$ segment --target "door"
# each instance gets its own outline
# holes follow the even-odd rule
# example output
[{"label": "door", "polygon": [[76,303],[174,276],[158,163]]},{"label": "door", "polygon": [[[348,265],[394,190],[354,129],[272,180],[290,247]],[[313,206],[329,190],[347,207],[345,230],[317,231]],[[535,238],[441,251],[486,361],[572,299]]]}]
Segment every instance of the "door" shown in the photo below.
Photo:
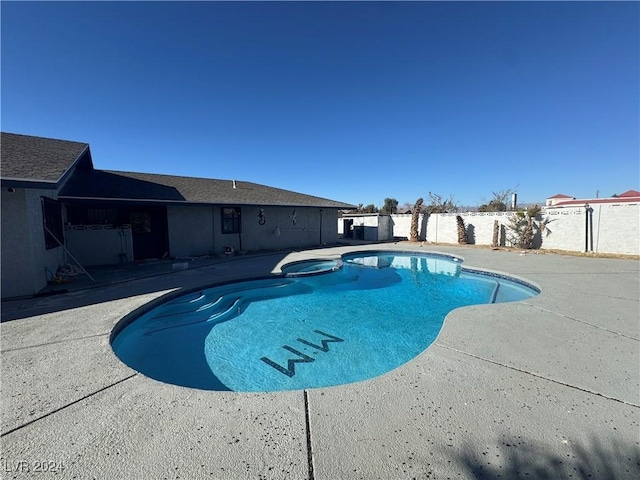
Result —
[{"label": "door", "polygon": [[166,207],[143,207],[129,210],[129,219],[132,229],[133,251],[135,260],[163,258],[168,255],[167,228],[167,218]]},{"label": "door", "polygon": [[354,222],[353,219],[344,219],[343,222],[343,238],[353,238],[353,232],[352,227]]}]

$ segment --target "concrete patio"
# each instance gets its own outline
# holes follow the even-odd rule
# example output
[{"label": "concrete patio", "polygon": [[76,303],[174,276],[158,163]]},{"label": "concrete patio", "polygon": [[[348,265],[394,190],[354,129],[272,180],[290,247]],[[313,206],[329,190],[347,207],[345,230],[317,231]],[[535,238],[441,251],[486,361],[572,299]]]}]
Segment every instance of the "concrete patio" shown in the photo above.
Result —
[{"label": "concrete patio", "polygon": [[[640,272],[637,260],[593,258],[400,243],[242,256],[231,261],[203,264],[165,275],[131,279],[56,295],[3,303],[1,336],[2,478],[155,479],[313,479],[317,480],[445,478],[514,479],[637,479],[640,475]],[[277,271],[282,264],[300,259],[333,257],[349,250],[370,248],[443,252],[463,257],[465,266],[503,272],[529,280],[539,286],[543,293],[524,302],[467,307],[450,312],[436,342],[414,360],[387,374],[368,381],[328,388],[256,394],[197,390],[160,383],[130,369],[115,356],[108,341],[112,329],[125,314],[169,292]]]}]

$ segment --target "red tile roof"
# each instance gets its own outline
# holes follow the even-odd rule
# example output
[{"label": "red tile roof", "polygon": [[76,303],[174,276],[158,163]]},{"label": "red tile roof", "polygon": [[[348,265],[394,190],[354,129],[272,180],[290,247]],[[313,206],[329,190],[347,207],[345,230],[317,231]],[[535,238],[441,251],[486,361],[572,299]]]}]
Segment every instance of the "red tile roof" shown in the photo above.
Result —
[{"label": "red tile roof", "polygon": [[623,203],[640,202],[640,192],[633,190],[629,190],[615,197],[588,199],[577,199],[562,194],[558,194],[547,198],[567,198],[568,200],[560,201],[549,207],[571,206],[589,204],[616,203]]},{"label": "red tile roof", "polygon": [[626,197],[622,198],[618,197],[610,198],[586,199],[576,200],[572,200],[559,202],[551,207],[561,206],[580,205],[589,204],[612,203],[625,203],[640,202],[640,196],[636,197]]},{"label": "red tile roof", "polygon": [[640,197],[640,192],[635,190],[629,190],[625,192],[619,195],[618,194],[618,198],[636,197]]}]

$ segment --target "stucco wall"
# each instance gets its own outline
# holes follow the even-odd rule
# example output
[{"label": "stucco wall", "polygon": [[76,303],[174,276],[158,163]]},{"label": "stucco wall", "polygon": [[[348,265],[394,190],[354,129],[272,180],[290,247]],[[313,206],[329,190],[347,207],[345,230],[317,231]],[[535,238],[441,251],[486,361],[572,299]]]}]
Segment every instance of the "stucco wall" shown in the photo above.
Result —
[{"label": "stucco wall", "polygon": [[323,209],[307,207],[263,207],[264,225],[259,225],[261,207],[242,207],[242,249],[252,251],[257,250],[302,247],[324,244],[328,245],[337,243],[338,232],[337,209]]},{"label": "stucco wall", "polygon": [[65,227],[66,246],[69,251],[83,267],[128,263],[133,261],[133,251],[132,232],[130,226],[119,228],[105,228],[101,226]]},{"label": "stucco wall", "polygon": [[[300,207],[275,207],[241,206],[242,234],[222,234],[221,206],[172,206],[167,209],[168,219],[168,229],[170,254],[174,257],[207,255],[224,253],[226,247],[231,247],[235,251],[250,251],[280,249],[313,246],[323,244],[336,244],[338,239],[337,210],[316,208]],[[260,216],[261,208],[264,215],[264,223],[260,224]]]},{"label": "stucco wall", "polygon": [[[41,197],[46,196],[57,200],[57,191],[51,190],[37,190],[26,190],[26,195],[28,220],[28,226],[31,248],[34,257],[33,274],[34,286],[32,294],[42,289],[47,283],[47,275],[45,271],[45,267],[55,273],[59,266],[67,263],[66,255],[63,248],[59,246],[48,250],[46,249],[42,215],[42,208]],[[59,240],[64,242],[64,238]]]},{"label": "stucco wall", "polygon": [[35,294],[47,285],[47,276],[45,267],[55,272],[60,265],[66,263],[63,247],[57,247],[46,251],[42,216],[41,195],[56,199],[58,194],[55,190],[39,189],[23,189],[18,188],[12,193],[2,188],[2,298]]},{"label": "stucco wall", "polygon": [[214,227],[220,229],[219,220],[214,226],[214,213],[215,207],[209,206],[167,206],[169,247],[170,255],[174,257],[184,257],[209,255],[215,252]]},{"label": "stucco wall", "polygon": [[30,275],[33,270],[33,258],[31,254],[27,224],[25,189],[16,189],[12,194],[3,188],[1,194],[2,209],[1,222],[1,250],[2,298],[27,294],[25,292],[32,293],[34,286]]}]

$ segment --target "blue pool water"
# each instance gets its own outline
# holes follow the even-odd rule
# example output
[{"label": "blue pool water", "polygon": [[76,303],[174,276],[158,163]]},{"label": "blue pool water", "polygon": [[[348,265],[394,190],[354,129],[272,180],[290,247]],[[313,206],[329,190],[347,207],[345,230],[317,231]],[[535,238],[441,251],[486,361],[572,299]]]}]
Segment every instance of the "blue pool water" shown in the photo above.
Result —
[{"label": "blue pool water", "polygon": [[539,293],[533,286],[501,276],[465,270],[455,257],[387,252],[345,254],[340,261],[297,262],[283,269],[283,275],[272,278],[227,284],[183,295],[154,308],[122,328],[112,341],[113,350],[123,362],[149,377],[172,384],[211,390],[254,391],[294,390],[343,384],[376,377],[409,361],[427,348],[437,337],[446,315],[455,308],[471,305],[523,300]]}]

